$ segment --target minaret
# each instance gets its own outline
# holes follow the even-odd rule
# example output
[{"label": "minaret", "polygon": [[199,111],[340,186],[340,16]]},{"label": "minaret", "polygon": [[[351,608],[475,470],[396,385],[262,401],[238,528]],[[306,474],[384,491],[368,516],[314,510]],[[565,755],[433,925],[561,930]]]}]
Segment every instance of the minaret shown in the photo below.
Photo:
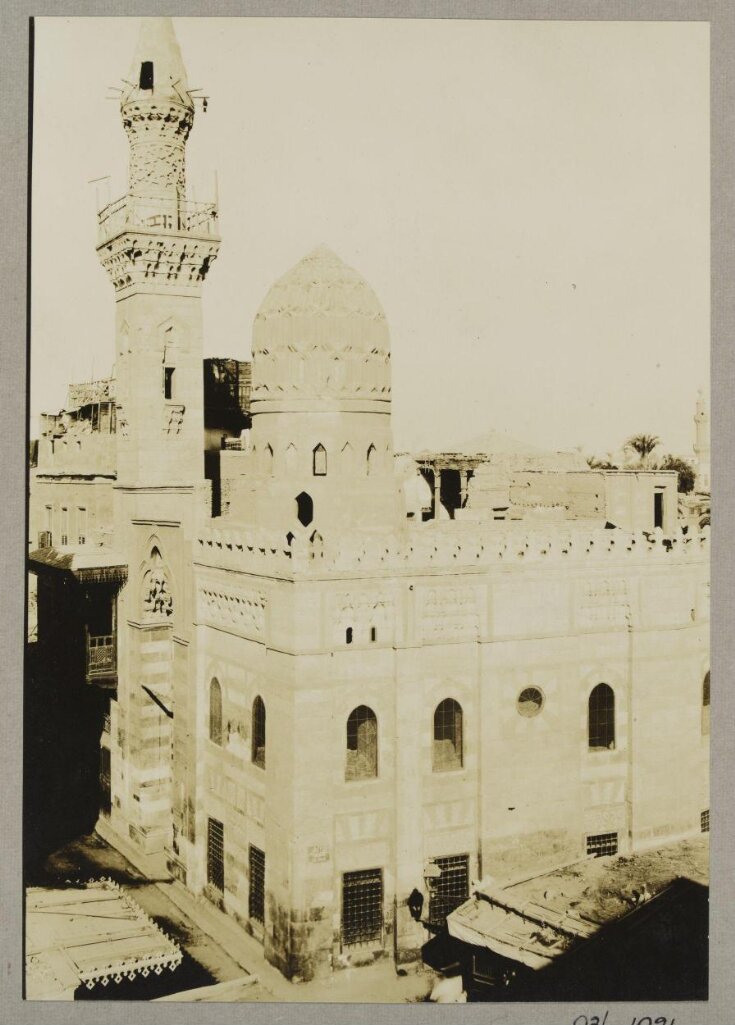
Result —
[{"label": "minaret", "polygon": [[697,467],[696,486],[698,491],[709,492],[711,487],[710,472],[710,418],[709,411],[706,405],[702,389],[698,393],[694,418],[695,428],[695,439],[694,450],[696,458]]},{"label": "minaret", "polygon": [[186,194],[185,147],[194,120],[194,102],[170,18],[143,18],[135,57],[121,97],[121,118],[130,144],[127,194],[99,212],[98,254],[114,285],[116,296],[116,388],[118,427],[118,481],[127,485],[197,482],[203,478],[203,415],[201,289],[218,249],[217,212],[213,203],[191,203]]},{"label": "minaret", "polygon": [[149,855],[160,856],[172,839],[174,818],[182,796],[172,790],[172,772],[178,780],[186,779],[186,760],[173,742],[173,713],[183,736],[188,730],[186,689],[192,628],[191,537],[205,506],[201,288],[219,248],[216,205],[189,201],[186,190],[185,146],[194,121],[194,102],[170,18],[143,18],[137,49],[121,98],[121,119],[130,144],[127,193],[100,211],[97,253],[116,290],[116,357],[115,370],[117,479],[114,491],[115,546],[128,560],[128,581],[118,597],[118,682],[116,698],[111,704],[112,828]]}]

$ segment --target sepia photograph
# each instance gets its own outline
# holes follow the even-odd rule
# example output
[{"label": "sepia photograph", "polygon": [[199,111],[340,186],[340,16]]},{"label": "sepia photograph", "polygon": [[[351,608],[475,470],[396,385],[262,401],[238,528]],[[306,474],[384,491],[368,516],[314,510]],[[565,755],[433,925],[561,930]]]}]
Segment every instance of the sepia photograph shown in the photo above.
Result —
[{"label": "sepia photograph", "polygon": [[707,1001],[709,995],[710,665],[710,34],[708,22],[358,18],[57,16],[32,19],[27,565],[23,760],[24,998],[29,1001],[134,1001],[364,1004]]}]

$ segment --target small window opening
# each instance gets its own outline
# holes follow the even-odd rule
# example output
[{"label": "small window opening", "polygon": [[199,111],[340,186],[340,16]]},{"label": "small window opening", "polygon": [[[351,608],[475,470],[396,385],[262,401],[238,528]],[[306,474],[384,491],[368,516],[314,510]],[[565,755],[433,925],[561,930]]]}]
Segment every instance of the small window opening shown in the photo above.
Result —
[{"label": "small window opening", "polygon": [[345,633],[345,643],[348,645],[352,644],[353,638],[353,627],[347,627]]},{"label": "small window opening", "polygon": [[663,503],[664,499],[664,494],[661,490],[654,493],[654,528],[663,528],[664,522],[664,507]]},{"label": "small window opening", "polygon": [[327,454],[323,445],[319,444],[313,449],[313,476],[327,476]]},{"label": "small window opening", "polygon": [[266,762],[266,711],[264,703],[260,696],[256,696],[253,703],[252,710],[252,736],[251,759],[253,764],[265,770]]},{"label": "small window opening", "polygon": [[374,625],[370,629],[370,638],[371,642],[375,642],[377,639],[377,629]]},{"label": "small window opening", "polygon": [[710,830],[710,813],[709,809],[701,812],[700,817],[700,829],[702,833],[708,833]]},{"label": "small window opening", "polygon": [[141,64],[139,82],[139,88],[142,90],[152,90],[154,86],[154,76],[153,61],[143,61]]},{"label": "small window opening", "polygon": [[164,367],[164,396],[166,400],[171,400],[173,397],[173,388],[174,368],[170,367]]},{"label": "small window opening", "polygon": [[587,856],[601,857],[615,855],[618,850],[618,836],[617,832],[588,835],[586,841]]},{"label": "small window opening", "polygon": [[211,742],[219,746],[223,745],[223,721],[222,698],[221,686],[216,678],[213,678],[210,684],[209,723],[209,735]]},{"label": "small window opening", "polygon": [[704,678],[702,689],[701,731],[703,736],[709,735],[710,731],[710,672],[708,671]]},{"label": "small window opening", "polygon": [[308,493],[303,492],[296,496],[297,516],[300,523],[304,526],[310,525],[313,519],[313,501],[311,497]]}]

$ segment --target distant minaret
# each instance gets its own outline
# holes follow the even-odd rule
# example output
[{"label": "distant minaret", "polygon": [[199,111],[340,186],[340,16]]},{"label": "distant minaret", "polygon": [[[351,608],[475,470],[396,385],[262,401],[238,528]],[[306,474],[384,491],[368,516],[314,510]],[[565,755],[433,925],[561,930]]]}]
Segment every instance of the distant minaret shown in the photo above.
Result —
[{"label": "distant minaret", "polygon": [[116,389],[118,424],[118,482],[128,486],[191,483],[203,479],[203,413],[201,288],[219,248],[215,204],[189,202],[186,191],[185,146],[194,120],[194,101],[188,89],[187,77],[170,18],[143,18],[135,58],[122,92],[121,117],[129,142],[128,193],[99,212],[98,254],[116,290]]},{"label": "distant minaret", "polygon": [[710,418],[709,411],[706,405],[703,392],[699,390],[694,418],[695,428],[695,439],[694,450],[696,457],[697,470],[696,485],[698,491],[709,492],[711,487],[710,472]]}]

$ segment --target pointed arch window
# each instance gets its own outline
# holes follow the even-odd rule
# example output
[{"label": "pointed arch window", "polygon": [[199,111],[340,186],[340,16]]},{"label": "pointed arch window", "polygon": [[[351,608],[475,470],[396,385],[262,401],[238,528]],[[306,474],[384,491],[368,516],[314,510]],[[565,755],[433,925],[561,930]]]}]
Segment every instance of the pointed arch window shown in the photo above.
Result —
[{"label": "pointed arch window", "polygon": [[605,683],[601,683],[594,687],[589,696],[588,705],[588,745],[590,750],[613,750],[615,746],[615,696],[611,687]]},{"label": "pointed arch window", "polygon": [[321,535],[318,531],[314,531],[309,538],[310,546],[309,553],[311,559],[319,559],[323,557],[323,539]]},{"label": "pointed arch window", "polygon": [[211,742],[220,746],[223,744],[223,724],[222,695],[221,686],[217,678],[213,678],[210,683],[209,698],[209,737]]},{"label": "pointed arch window", "polygon": [[320,442],[313,450],[313,476],[327,476],[327,452],[323,445]]},{"label": "pointed arch window", "polygon": [[444,771],[462,768],[463,762],[463,713],[460,704],[453,699],[448,698],[439,703],[434,713],[433,756],[433,771]]},{"label": "pointed arch window", "polygon": [[360,705],[351,712],[347,720],[346,733],[346,758],[345,781],[375,778],[378,773],[378,731],[377,718],[372,709],[364,705]]},{"label": "pointed arch window", "polygon": [[710,671],[706,672],[702,686],[702,697],[701,724],[702,736],[710,735]]},{"label": "pointed arch window", "polygon": [[376,450],[375,445],[372,444],[368,447],[366,459],[366,471],[368,476],[372,475],[375,471],[376,467]]},{"label": "pointed arch window", "polygon": [[346,442],[341,451],[341,468],[343,473],[350,474],[353,472],[354,464],[354,454],[353,449],[349,442]]},{"label": "pointed arch window", "polygon": [[252,734],[251,755],[252,763],[265,770],[266,760],[266,711],[264,703],[260,696],[256,696],[253,702],[252,711]]},{"label": "pointed arch window", "polygon": [[272,476],[274,468],[274,454],[272,446],[267,443],[263,451],[263,471],[266,476]]}]

